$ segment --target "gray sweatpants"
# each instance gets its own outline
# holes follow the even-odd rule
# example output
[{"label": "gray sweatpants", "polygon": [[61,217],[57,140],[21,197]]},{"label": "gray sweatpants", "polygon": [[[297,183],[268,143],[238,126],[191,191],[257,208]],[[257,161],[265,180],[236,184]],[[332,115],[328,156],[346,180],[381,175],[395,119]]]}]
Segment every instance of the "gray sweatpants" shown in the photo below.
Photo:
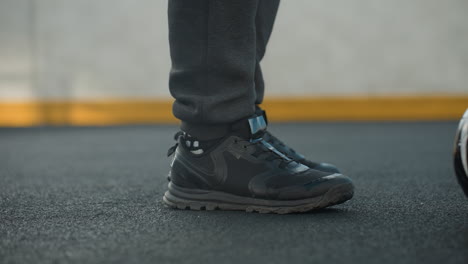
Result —
[{"label": "gray sweatpants", "polygon": [[173,114],[182,121],[182,128],[197,133],[205,133],[221,134],[225,132],[227,124],[252,115],[256,112],[256,105],[262,103],[264,92],[264,84],[260,66],[273,26],[280,0],[169,0],[168,16],[169,20],[169,37],[172,66],[170,73],[169,86],[172,96],[176,99],[173,106]]}]

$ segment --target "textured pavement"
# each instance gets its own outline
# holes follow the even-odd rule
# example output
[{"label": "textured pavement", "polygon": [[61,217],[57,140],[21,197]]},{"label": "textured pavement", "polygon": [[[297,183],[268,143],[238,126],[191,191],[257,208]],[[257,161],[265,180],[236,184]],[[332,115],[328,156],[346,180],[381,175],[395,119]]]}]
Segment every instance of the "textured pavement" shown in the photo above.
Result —
[{"label": "textured pavement", "polygon": [[335,163],[354,179],[356,186],[356,195],[349,203],[307,214],[279,215],[237,212],[171,210],[162,204],[161,198],[166,187],[166,175],[169,169],[169,160],[165,155],[172,142],[176,126],[144,126],[89,128],[44,128],[0,129],[0,263],[277,263],[468,263],[468,203],[455,179],[451,161],[453,139],[456,126],[455,122],[401,123],[343,123],[271,124],[271,131],[307,156]]}]

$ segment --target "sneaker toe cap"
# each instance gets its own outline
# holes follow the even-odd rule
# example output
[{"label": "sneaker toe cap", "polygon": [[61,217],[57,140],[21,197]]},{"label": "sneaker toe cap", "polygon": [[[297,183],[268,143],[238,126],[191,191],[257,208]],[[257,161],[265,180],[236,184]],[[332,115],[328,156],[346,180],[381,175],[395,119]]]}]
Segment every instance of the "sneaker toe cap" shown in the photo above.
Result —
[{"label": "sneaker toe cap", "polygon": [[304,199],[318,197],[324,195],[328,192],[338,190],[344,194],[347,193],[354,193],[354,186],[352,180],[348,177],[342,174],[334,173],[301,185],[302,186],[295,186],[291,188],[284,189],[280,192],[279,199]]},{"label": "sneaker toe cap", "polygon": [[313,168],[313,169],[322,171],[332,173],[340,173],[340,171],[335,165],[328,163],[319,163],[318,165]]}]

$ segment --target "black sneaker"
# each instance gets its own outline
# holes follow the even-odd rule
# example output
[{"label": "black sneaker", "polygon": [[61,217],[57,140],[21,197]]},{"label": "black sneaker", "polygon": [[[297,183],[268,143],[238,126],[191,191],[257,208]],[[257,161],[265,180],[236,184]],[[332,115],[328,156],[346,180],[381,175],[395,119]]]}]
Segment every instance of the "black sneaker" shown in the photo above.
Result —
[{"label": "black sneaker", "polygon": [[[307,159],[301,154],[295,151],[295,150],[288,146],[279,139],[273,135],[269,131],[265,131],[264,136],[263,134],[263,139],[269,143],[278,150],[290,158],[309,167],[309,168],[326,172],[335,173],[340,173],[339,169],[335,165],[327,163],[321,162],[315,162]],[[263,109],[257,108],[257,113],[263,117],[265,124],[268,124],[266,113]]]},{"label": "black sneaker", "polygon": [[238,122],[248,129],[234,131],[206,149],[197,148],[203,143],[183,133],[178,133],[178,144],[169,150],[169,155],[175,153],[171,165],[169,189],[164,195],[163,199],[166,204],[174,208],[198,210],[244,210],[248,212],[275,213],[283,214],[297,212],[303,212],[342,203],[352,198],[354,187],[352,181],[347,177],[338,173],[329,173],[312,169],[287,157],[262,138],[263,132],[257,118],[253,118]]}]

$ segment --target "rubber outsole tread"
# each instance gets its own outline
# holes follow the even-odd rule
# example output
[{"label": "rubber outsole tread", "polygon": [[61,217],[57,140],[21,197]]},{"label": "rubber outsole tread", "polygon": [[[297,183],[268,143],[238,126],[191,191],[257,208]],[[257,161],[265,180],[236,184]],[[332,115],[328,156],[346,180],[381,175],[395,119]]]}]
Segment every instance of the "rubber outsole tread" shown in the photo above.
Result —
[{"label": "rubber outsole tread", "polygon": [[175,209],[190,210],[204,210],[208,211],[219,210],[228,210],[252,212],[263,213],[274,213],[278,214],[301,213],[319,209],[343,203],[351,199],[355,193],[352,185],[344,184],[330,189],[323,195],[315,198],[308,203],[294,206],[270,206],[250,205],[221,202],[190,200],[179,198],[175,196],[168,191],[165,194],[163,198],[164,203],[170,207]]}]

